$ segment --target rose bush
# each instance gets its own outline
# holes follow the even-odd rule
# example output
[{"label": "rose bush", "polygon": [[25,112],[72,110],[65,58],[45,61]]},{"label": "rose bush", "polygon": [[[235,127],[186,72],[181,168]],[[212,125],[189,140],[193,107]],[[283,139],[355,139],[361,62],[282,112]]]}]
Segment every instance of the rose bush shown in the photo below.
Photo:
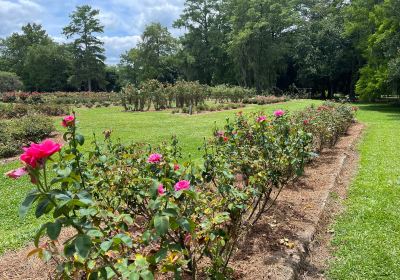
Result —
[{"label": "rose bush", "polygon": [[[281,111],[271,114],[237,115],[234,120],[227,120],[225,127],[214,132],[214,137],[204,143],[203,163],[181,162],[181,150],[176,139],[172,138],[171,144],[162,144],[158,148],[140,144],[126,145],[111,142],[108,132],[103,143],[94,142],[89,153],[79,151],[85,140],[77,131],[75,115],[64,118],[66,131],[64,138],[66,143],[63,147],[49,140],[27,147],[20,159],[25,163],[24,167],[7,173],[8,177],[15,179],[28,174],[35,187],[27,196],[20,209],[22,217],[35,204],[36,218],[48,214],[48,220],[39,230],[35,238],[36,249],[31,254],[37,253],[46,261],[52,260],[56,264],[54,277],[76,279],[152,279],[164,274],[166,278],[189,276],[195,279],[200,275],[206,275],[214,279],[224,279],[230,276],[229,262],[235,249],[244,235],[271,206],[283,187],[302,173],[305,165],[313,156],[314,135],[304,117],[312,123],[317,118],[318,110],[312,108],[300,113],[291,114]],[[353,115],[351,110],[335,105],[329,105],[330,109],[321,114],[326,126],[337,127],[337,133],[343,133]],[[68,228],[70,232],[68,239],[59,244],[61,231]],[[340,117],[327,117],[327,111]],[[46,242],[39,242],[47,235]]]}]

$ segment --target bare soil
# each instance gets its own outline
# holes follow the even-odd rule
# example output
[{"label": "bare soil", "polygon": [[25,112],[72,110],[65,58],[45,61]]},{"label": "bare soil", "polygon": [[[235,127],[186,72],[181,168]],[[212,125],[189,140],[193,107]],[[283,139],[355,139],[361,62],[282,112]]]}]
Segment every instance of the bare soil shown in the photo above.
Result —
[{"label": "bare soil", "polygon": [[[355,150],[355,144],[361,135],[363,128],[363,124],[354,124],[345,136],[341,138],[335,147],[323,152],[307,166],[305,173],[300,179],[285,188],[280,195],[275,204],[258,223],[245,239],[235,254],[230,266],[234,269],[234,278],[252,280],[257,279],[271,279],[276,280],[285,279],[303,279],[307,280],[324,279],[324,273],[327,263],[331,256],[329,246],[332,233],[329,229],[332,219],[342,208],[340,201],[346,197],[346,189],[354,174],[357,167],[357,154]],[[0,279],[48,279],[52,270],[51,266],[43,264],[37,257],[27,258],[27,254],[35,248],[33,244],[16,251],[10,251],[0,257]],[[64,239],[71,233],[66,232],[62,234]]]}]

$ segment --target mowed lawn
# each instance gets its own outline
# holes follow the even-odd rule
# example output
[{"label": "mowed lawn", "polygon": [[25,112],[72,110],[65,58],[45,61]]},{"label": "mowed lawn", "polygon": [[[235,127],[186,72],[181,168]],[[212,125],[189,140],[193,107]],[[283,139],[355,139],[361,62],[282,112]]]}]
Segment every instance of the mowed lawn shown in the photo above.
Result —
[{"label": "mowed lawn", "polygon": [[331,265],[328,278],[341,280],[347,279],[351,280],[364,279],[400,279],[400,107],[380,105],[361,105],[358,115],[358,119],[366,124],[367,128],[359,148],[361,158],[358,174],[350,186],[349,196],[346,202],[347,209],[337,222],[335,226],[335,236],[334,241],[336,258]]},{"label": "mowed lawn", "polygon": [[[155,144],[170,140],[172,135],[177,136],[183,148],[183,153],[186,160],[190,157],[194,160],[200,160],[200,152],[197,148],[202,146],[204,138],[210,137],[215,126],[222,127],[227,117],[233,117],[235,112],[241,111],[248,112],[264,111],[270,113],[279,108],[291,111],[301,109],[308,105],[321,103],[317,101],[303,100],[298,100],[280,104],[261,106],[253,105],[242,109],[200,114],[191,116],[178,114],[174,115],[167,111],[157,112],[140,112],[136,113],[124,112],[118,107],[80,109],[76,111],[79,122],[80,132],[85,135],[86,139],[85,149],[88,149],[94,133],[99,140],[103,138],[102,132],[107,129],[113,129],[112,136],[114,140],[121,139],[123,143],[136,142],[143,142]],[[0,254],[9,249],[17,248],[29,241],[39,226],[41,221],[34,219],[32,213],[24,219],[18,218],[18,208],[27,193],[32,187],[26,177],[16,180],[5,179],[2,174],[20,165],[17,161],[4,165],[0,165]],[[61,131],[60,122],[61,118],[55,118],[56,127]]]}]

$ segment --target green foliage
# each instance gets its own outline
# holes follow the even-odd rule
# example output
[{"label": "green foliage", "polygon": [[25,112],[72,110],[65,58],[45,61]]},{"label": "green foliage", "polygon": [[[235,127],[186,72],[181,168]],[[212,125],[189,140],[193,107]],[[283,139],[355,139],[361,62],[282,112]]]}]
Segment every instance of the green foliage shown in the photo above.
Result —
[{"label": "green foliage", "polygon": [[[64,138],[67,143],[58,157],[52,157],[54,173],[46,173],[46,158],[38,168],[26,167],[37,188],[28,194],[20,210],[24,214],[33,206],[37,217],[52,213],[52,218],[41,227],[36,236],[34,253],[38,253],[46,260],[53,258],[57,259],[59,277],[80,276],[106,278],[117,277],[123,279],[133,278],[152,279],[154,274],[179,277],[186,273],[197,275],[206,273],[213,277],[228,276],[227,265],[238,242],[268,208],[272,190],[281,188],[289,181],[301,174],[305,163],[311,158],[312,135],[304,131],[305,123],[292,120],[289,114],[272,116],[261,121],[254,114],[249,118],[239,114],[235,121],[227,121],[224,132],[218,131],[212,139],[204,144],[204,163],[199,165],[191,161],[178,165],[182,152],[174,136],[171,145],[163,144],[159,147],[137,144],[130,145],[114,144],[107,135],[104,144],[93,142],[89,154],[85,155],[79,151],[84,142],[84,137],[78,134],[74,125],[69,126]],[[56,248],[57,239],[63,227],[73,227],[76,233],[64,244],[63,253]],[[47,235],[51,240],[39,247],[39,240]],[[339,109],[334,105],[330,105],[333,111]]]},{"label": "green foliage", "polygon": [[17,154],[21,151],[23,145],[27,145],[31,142],[37,142],[42,140],[47,137],[55,130],[53,122],[50,118],[40,115],[26,115],[28,116],[19,117],[18,119],[8,120],[7,121],[1,120],[0,127],[0,158],[4,158],[13,156]]},{"label": "green foliage", "polygon": [[55,43],[50,43],[46,45],[34,45],[29,48],[24,61],[24,84],[26,89],[30,91],[53,91],[68,88],[68,80],[72,64],[72,56],[65,46],[61,46]]},{"label": "green foliage", "polygon": [[[400,37],[398,34],[398,30],[400,23],[398,12],[400,4],[397,0],[390,0],[386,1],[353,1],[348,11],[350,20],[346,24],[348,33],[352,35],[357,34],[355,41],[356,46],[362,51],[367,63],[360,71],[360,78],[356,86],[357,91],[364,100],[374,100],[382,95],[392,94],[399,95],[400,74],[398,70],[400,65],[400,58],[398,48]],[[355,20],[350,19],[354,16]]]},{"label": "green foliage", "polygon": [[6,92],[13,91],[21,90],[23,88],[23,84],[20,79],[17,75],[13,73],[0,71],[0,93]]},{"label": "green foliage", "polygon": [[104,73],[105,67],[104,62],[105,58],[104,53],[103,42],[98,39],[95,34],[104,32],[104,28],[97,17],[99,10],[93,9],[88,5],[77,6],[75,13],[74,11],[70,16],[71,22],[63,30],[63,34],[68,38],[75,37],[73,44],[73,51],[74,59],[73,74],[70,78],[70,83],[79,87],[80,89],[83,83],[88,83],[86,88],[89,92],[92,91],[92,82],[95,81],[101,86],[104,82]]}]

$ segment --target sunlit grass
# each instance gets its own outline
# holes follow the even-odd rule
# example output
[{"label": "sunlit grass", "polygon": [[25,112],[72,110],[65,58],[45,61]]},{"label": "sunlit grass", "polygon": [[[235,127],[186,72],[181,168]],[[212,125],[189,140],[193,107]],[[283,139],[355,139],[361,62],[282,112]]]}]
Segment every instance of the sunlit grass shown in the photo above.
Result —
[{"label": "sunlit grass", "polygon": [[334,243],[336,247],[335,259],[329,271],[329,278],[334,279],[400,279],[400,141],[400,108],[381,105],[360,105],[359,120],[367,125],[364,137],[359,147],[361,157],[359,171],[350,188],[349,195],[346,205],[347,209],[336,224]]}]

